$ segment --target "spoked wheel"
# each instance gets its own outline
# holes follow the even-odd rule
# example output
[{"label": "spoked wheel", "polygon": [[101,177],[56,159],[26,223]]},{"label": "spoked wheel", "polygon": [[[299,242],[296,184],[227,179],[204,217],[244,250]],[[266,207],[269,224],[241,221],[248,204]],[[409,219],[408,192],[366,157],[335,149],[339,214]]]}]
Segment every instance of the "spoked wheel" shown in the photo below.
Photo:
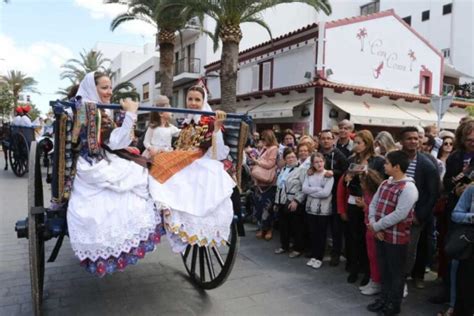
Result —
[{"label": "spoked wheel", "polygon": [[186,269],[191,279],[200,287],[207,290],[216,288],[224,283],[229,275],[233,267],[237,253],[239,240],[237,234],[236,226],[232,222],[230,240],[225,245],[215,246],[210,246],[188,245],[184,252],[182,254],[182,258]]},{"label": "spoked wheel", "polygon": [[10,165],[13,171],[16,176],[21,177],[28,171],[28,166],[29,146],[26,139],[23,135],[19,133],[12,134],[12,139],[10,143],[10,147],[9,154]]},{"label": "spoked wheel", "polygon": [[30,150],[29,169],[28,194],[28,230],[29,248],[30,268],[31,290],[34,314],[38,316],[42,314],[43,286],[44,278],[45,258],[44,239],[43,235],[44,225],[44,213],[42,209],[43,205],[43,191],[40,160],[41,156],[41,152],[37,150],[37,143],[32,141]]}]

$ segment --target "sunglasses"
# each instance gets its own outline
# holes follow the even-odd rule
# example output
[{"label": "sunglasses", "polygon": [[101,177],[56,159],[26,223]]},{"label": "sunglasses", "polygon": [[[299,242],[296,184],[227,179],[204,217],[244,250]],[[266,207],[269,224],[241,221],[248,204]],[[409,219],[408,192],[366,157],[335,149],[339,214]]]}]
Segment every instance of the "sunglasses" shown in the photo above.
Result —
[{"label": "sunglasses", "polygon": [[446,142],[448,143],[443,143],[443,146],[449,146],[447,145],[452,146],[453,146],[453,143]]}]

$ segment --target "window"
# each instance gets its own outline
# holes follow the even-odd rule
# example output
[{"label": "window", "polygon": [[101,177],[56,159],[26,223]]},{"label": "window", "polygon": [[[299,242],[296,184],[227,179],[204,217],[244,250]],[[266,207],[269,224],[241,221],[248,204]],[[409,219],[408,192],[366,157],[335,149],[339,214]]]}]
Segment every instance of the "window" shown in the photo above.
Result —
[{"label": "window", "polygon": [[450,58],[450,48],[444,48],[446,49],[442,49],[441,51],[443,54],[444,58]]},{"label": "window", "polygon": [[403,18],[403,22],[404,21],[409,25],[411,26],[411,16],[406,16],[408,17]]},{"label": "window", "polygon": [[379,12],[380,4],[378,0],[377,0],[362,6],[360,8],[361,15],[367,15]]},{"label": "window", "polygon": [[430,11],[428,10],[424,11],[422,13],[422,21],[426,21],[430,19]]},{"label": "window", "polygon": [[430,95],[432,92],[432,72],[427,68],[423,65],[421,66],[422,70],[420,71],[419,92],[422,95]]},{"label": "window", "polygon": [[272,67],[273,61],[268,61],[270,62],[265,62],[261,64],[260,65],[261,80],[260,85],[260,90],[268,90],[272,88],[272,84],[271,80],[272,74]]},{"label": "window", "polygon": [[443,6],[443,15],[451,14],[452,12],[452,3],[448,4],[447,4]]},{"label": "window", "polygon": [[143,83],[142,94],[142,101],[148,101],[150,96],[149,93],[149,83],[145,83],[144,85]]}]

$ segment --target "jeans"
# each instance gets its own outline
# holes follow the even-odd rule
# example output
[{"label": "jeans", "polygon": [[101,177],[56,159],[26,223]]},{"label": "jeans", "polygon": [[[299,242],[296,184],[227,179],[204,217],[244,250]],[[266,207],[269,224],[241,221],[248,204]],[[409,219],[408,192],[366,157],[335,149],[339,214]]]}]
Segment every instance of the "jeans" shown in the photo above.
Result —
[{"label": "jeans", "polygon": [[411,226],[410,237],[410,241],[408,245],[408,250],[405,271],[406,276],[410,276],[413,270],[415,264],[417,253],[418,244],[423,226],[421,225],[414,224]]},{"label": "jeans", "polygon": [[332,207],[333,213],[330,217],[330,228],[331,232],[332,244],[331,256],[339,257],[342,251],[343,229],[343,224],[342,220],[340,216],[337,212],[336,203],[336,198],[334,194],[333,196]]},{"label": "jeans", "polygon": [[382,288],[381,297],[387,304],[391,303],[396,307],[400,307],[402,301],[404,284],[405,284],[405,269],[407,258],[407,253],[408,245],[391,244],[384,241],[377,240],[376,243],[377,258],[381,277],[381,286]]}]

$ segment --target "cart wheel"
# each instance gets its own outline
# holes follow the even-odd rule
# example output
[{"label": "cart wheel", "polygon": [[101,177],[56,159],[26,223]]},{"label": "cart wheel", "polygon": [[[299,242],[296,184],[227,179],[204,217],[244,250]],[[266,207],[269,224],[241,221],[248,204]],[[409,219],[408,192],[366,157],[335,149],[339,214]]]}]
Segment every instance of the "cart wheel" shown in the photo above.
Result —
[{"label": "cart wheel", "polygon": [[207,290],[216,288],[224,283],[229,275],[233,267],[237,253],[239,241],[236,228],[234,223],[232,223],[230,241],[225,244],[227,245],[215,246],[208,246],[188,245],[184,252],[182,254],[182,258],[186,269],[191,279],[200,287]]},{"label": "cart wheel", "polygon": [[37,143],[32,141],[30,151],[29,167],[28,198],[28,229],[29,247],[30,269],[31,290],[34,314],[38,316],[42,314],[43,286],[44,276],[45,254],[43,233],[44,225],[44,212],[38,212],[36,207],[43,207],[43,192],[41,170],[40,160],[41,152],[37,150]]},{"label": "cart wheel", "polygon": [[28,160],[29,146],[26,139],[23,134],[18,133],[12,134],[12,140],[10,143],[9,158],[11,167],[13,171],[16,176],[21,177],[28,171]]}]

